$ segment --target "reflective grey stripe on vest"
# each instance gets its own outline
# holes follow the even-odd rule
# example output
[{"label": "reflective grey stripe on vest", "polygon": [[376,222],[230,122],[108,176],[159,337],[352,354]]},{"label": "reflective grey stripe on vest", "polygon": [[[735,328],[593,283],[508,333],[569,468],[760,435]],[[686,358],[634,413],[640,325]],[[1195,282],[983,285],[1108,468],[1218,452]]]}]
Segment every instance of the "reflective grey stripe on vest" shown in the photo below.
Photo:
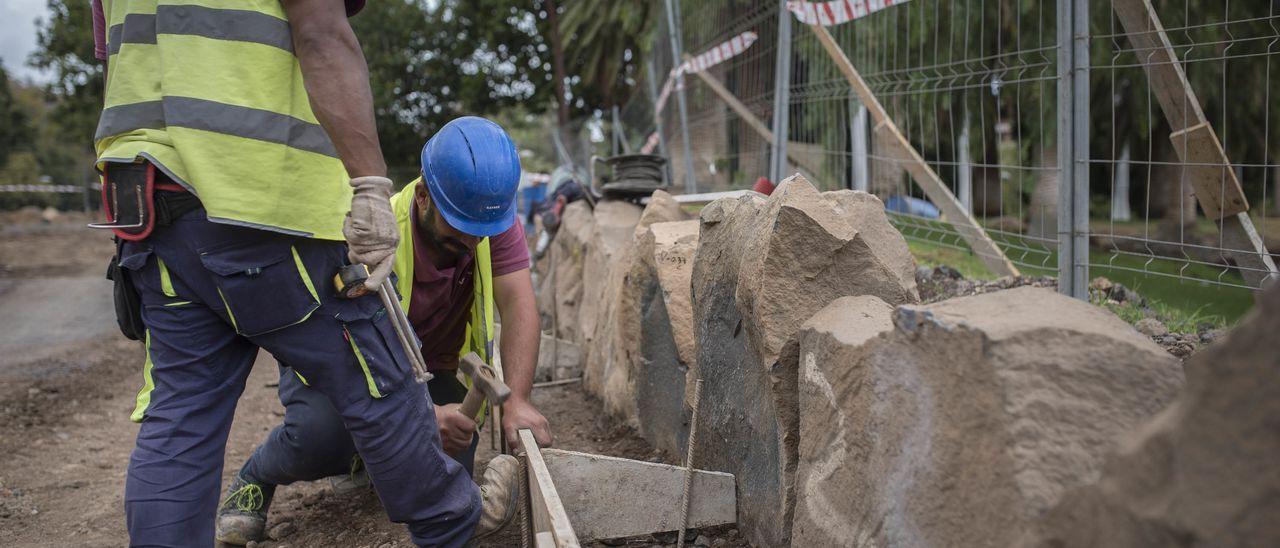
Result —
[{"label": "reflective grey stripe on vest", "polygon": [[123,23],[112,26],[108,32],[108,51],[111,56],[119,52],[121,44],[156,44],[157,34],[201,36],[212,39],[258,43],[278,48],[293,53],[290,27],[287,21],[259,12],[243,10],[220,9],[188,5],[158,5],[156,14],[127,14]]},{"label": "reflective grey stripe on vest", "polygon": [[146,44],[156,44],[155,30],[156,26],[156,16],[152,14],[127,14],[123,23],[112,26],[108,32],[108,55],[118,54],[121,43]]},{"label": "reflective grey stripe on vest", "polygon": [[321,126],[286,115],[258,109],[187,97],[166,97],[161,100],[115,106],[104,110],[95,135],[96,140],[138,129],[158,129],[168,127],[181,127],[281,144],[293,148],[337,158],[337,151]]}]

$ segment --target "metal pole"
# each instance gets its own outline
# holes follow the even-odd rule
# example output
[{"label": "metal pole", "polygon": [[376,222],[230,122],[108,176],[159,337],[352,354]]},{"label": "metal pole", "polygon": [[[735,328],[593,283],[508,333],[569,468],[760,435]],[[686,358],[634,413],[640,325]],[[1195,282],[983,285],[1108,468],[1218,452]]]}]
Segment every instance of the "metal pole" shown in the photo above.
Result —
[{"label": "metal pole", "polygon": [[961,132],[958,139],[957,151],[958,157],[957,177],[958,197],[964,209],[970,213],[974,211],[972,203],[972,164],[970,156],[970,113],[966,106],[963,111]]},{"label": "metal pole", "polygon": [[[772,131],[775,138],[771,149],[769,177],[774,184],[780,183],[787,175],[787,149],[789,138],[789,95],[791,75],[792,34],[791,27],[793,16],[787,8],[785,0],[778,3],[779,10],[773,115]],[[819,184],[818,180],[812,183]]]},{"label": "metal pole", "polygon": [[[675,84],[683,148],[686,184],[686,192],[692,194],[697,192],[697,186],[693,163],[689,133],[687,108],[683,74],[677,72]],[[668,33],[671,44],[673,63],[677,67],[683,63],[683,54],[682,50],[679,25],[672,0],[665,0],[668,25]]]},{"label": "metal pole", "polygon": [[665,185],[669,187],[672,183],[674,177],[663,127],[662,117],[660,113],[656,112],[658,91],[656,85],[656,71],[652,62],[644,63],[647,71],[647,85],[651,108],[655,110],[654,115],[654,123],[655,131],[658,137],[658,154],[669,160],[663,164],[665,181]]},{"label": "metal pole", "polygon": [[869,115],[867,107],[851,97],[850,101],[854,106],[854,114],[851,126],[851,142],[853,152],[852,156],[853,166],[852,172],[853,180],[850,186],[853,190],[868,191],[870,187],[869,178],[870,176],[868,146],[869,127],[868,123]]},{"label": "metal pole", "polygon": [[1088,0],[1056,0],[1058,15],[1058,149],[1059,155],[1058,248],[1059,291],[1076,298],[1088,299],[1088,211],[1089,185],[1088,162],[1089,140],[1089,63]]}]

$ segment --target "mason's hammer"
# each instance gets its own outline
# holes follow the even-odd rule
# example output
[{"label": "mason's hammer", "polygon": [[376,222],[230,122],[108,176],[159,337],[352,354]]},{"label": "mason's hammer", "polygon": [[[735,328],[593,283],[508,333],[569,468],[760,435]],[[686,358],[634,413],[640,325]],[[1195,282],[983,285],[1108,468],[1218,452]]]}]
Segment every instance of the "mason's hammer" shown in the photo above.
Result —
[{"label": "mason's hammer", "polygon": [[493,368],[482,361],[476,353],[472,352],[462,357],[459,361],[459,369],[471,378],[471,387],[460,407],[460,414],[473,419],[478,415],[486,398],[495,406],[501,405],[511,394],[510,388],[497,378]]}]

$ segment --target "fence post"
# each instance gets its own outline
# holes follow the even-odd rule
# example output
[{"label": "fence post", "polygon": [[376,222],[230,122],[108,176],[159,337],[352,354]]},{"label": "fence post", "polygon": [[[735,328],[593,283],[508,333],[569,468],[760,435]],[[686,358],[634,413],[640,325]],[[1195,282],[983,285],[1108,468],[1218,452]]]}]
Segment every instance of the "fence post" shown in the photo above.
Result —
[{"label": "fence post", "polygon": [[1057,8],[1058,68],[1058,150],[1059,166],[1058,233],[1059,247],[1058,251],[1059,291],[1076,298],[1088,299],[1089,165],[1089,69],[1088,0],[1056,0]]},{"label": "fence post", "polygon": [[869,180],[870,176],[868,144],[869,128],[869,114],[866,106],[854,98],[849,99],[853,114],[851,123],[852,173],[853,180],[850,189],[868,192],[870,188]]},{"label": "fence post", "polygon": [[[789,138],[789,98],[791,67],[792,39],[792,15],[786,6],[787,1],[779,1],[779,15],[778,26],[772,130],[774,137],[770,158],[769,178],[776,185],[787,176],[787,150]],[[811,181],[815,184],[822,184],[818,181]]]},{"label": "fence post", "polygon": [[[686,192],[691,194],[697,192],[696,176],[694,172],[689,133],[687,108],[683,74],[677,70],[675,86],[676,90],[679,119],[681,130],[686,179]],[[665,6],[667,14],[668,32],[672,50],[673,67],[678,67],[684,62],[681,41],[681,29],[672,0],[665,0]]]}]

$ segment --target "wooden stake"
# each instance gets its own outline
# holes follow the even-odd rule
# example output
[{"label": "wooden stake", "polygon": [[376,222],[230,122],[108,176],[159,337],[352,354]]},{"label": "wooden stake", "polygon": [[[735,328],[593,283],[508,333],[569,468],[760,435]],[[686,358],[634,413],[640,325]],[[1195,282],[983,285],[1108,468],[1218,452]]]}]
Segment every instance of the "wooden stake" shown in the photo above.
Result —
[{"label": "wooden stake", "polygon": [[1268,279],[1280,277],[1280,273],[1248,215],[1249,205],[1227,155],[1207,118],[1150,0],[1113,0],[1111,4],[1146,72],[1150,86],[1173,130],[1170,137],[1198,201],[1206,216],[1215,221],[1222,237],[1223,254],[1234,261],[1246,281],[1254,287],[1262,287]]},{"label": "wooden stake", "polygon": [[942,212],[974,252],[990,270],[1001,276],[1015,276],[1020,274],[1018,268],[1011,262],[927,163],[911,143],[906,139],[843,51],[824,27],[817,25],[808,25],[817,37],[875,121],[876,131],[886,131],[893,142],[901,148],[907,160],[905,168],[926,195]]},{"label": "wooden stake", "polygon": [[519,435],[524,449],[528,472],[528,487],[530,499],[532,525],[536,546],[552,548],[575,548],[579,546],[579,542],[571,525],[536,441],[530,430],[521,428]]}]

